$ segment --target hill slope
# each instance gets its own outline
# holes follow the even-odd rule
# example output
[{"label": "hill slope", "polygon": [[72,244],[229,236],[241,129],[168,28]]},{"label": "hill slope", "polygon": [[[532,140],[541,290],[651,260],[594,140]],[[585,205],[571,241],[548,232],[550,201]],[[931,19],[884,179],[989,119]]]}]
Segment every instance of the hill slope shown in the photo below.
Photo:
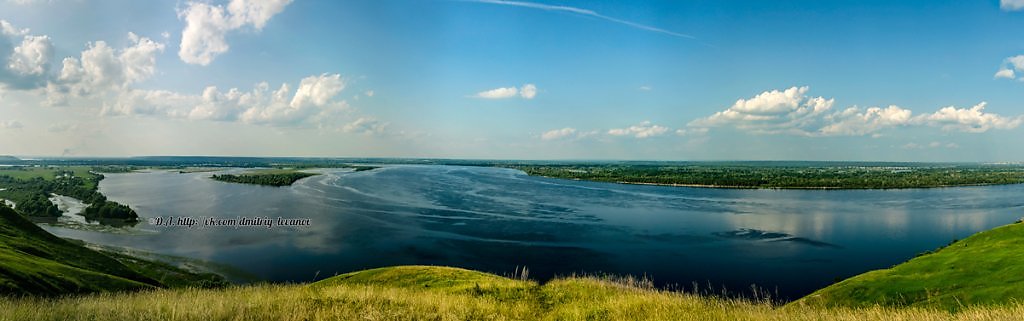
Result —
[{"label": "hill slope", "polygon": [[978,233],[932,253],[923,255],[889,269],[873,271],[856,276],[820,290],[791,304],[795,305],[804,304],[823,306],[870,306],[876,304],[887,306],[923,306],[953,309],[966,305],[1004,304],[1024,301],[1024,224],[1018,223]]},{"label": "hill slope", "polygon": [[34,294],[53,295],[90,292],[151,288],[159,283],[134,271],[130,268],[109,257],[49,234],[6,206],[0,206],[0,294]]},{"label": "hill slope", "polygon": [[643,282],[587,277],[558,279],[543,285],[530,281],[516,280],[479,272],[443,267],[405,266],[370,270],[346,274],[312,284],[234,286],[217,290],[179,289],[83,296],[54,299],[26,298],[0,298],[0,320],[336,320],[976,320],[1018,320],[1024,313],[1024,304],[995,307],[971,307],[955,313],[931,309],[871,307],[867,308],[827,308],[804,306],[793,306],[780,309],[766,303],[732,300],[655,290],[645,286]]}]

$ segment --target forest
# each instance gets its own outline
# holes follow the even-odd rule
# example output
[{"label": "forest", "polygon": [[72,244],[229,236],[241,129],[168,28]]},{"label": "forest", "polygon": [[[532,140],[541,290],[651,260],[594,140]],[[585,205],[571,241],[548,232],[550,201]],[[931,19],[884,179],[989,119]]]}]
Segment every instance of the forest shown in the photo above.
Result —
[{"label": "forest", "polygon": [[49,199],[50,194],[55,194],[73,197],[89,205],[81,215],[90,220],[115,220],[127,222],[138,222],[138,216],[136,212],[127,206],[109,200],[97,190],[98,183],[104,176],[82,167],[14,167],[0,171],[0,198],[7,199],[17,204],[15,210],[25,216],[42,217],[59,217],[62,213]]},{"label": "forest", "polygon": [[748,164],[684,164],[674,165],[609,163],[603,164],[502,165],[502,167],[517,169],[531,175],[556,178],[637,184],[679,185],[703,187],[750,188],[833,189],[873,189],[918,188],[983,185],[1010,184],[1024,183],[1024,166],[1016,165],[953,164],[939,165],[852,165],[846,164],[835,166],[820,164],[813,166],[766,165]]},{"label": "forest", "polygon": [[212,179],[225,182],[271,186],[288,186],[300,179],[311,176],[317,175],[317,174],[294,171],[281,170],[283,171],[265,172],[258,172],[246,174],[216,174],[211,176]]}]

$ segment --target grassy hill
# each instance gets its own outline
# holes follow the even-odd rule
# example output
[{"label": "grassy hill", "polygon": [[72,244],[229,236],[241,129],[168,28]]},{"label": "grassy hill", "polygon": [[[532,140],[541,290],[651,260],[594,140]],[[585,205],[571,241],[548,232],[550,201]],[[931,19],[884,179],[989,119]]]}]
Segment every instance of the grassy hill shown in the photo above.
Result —
[{"label": "grassy hill", "polygon": [[924,308],[896,308],[875,306],[866,308],[791,306],[779,308],[768,303],[726,299],[656,290],[636,280],[580,277],[558,279],[542,285],[526,280],[512,279],[484,273],[448,267],[400,266],[345,274],[311,284],[237,286],[220,289],[182,289],[98,294],[61,298],[0,298],[0,320],[338,320],[978,320],[1018,320],[1024,313],[1024,305],[1018,304],[995,307],[970,307],[957,312]]},{"label": "grassy hill", "polygon": [[856,276],[820,290],[790,305],[841,306],[870,306],[876,304],[895,307],[912,306],[935,307],[954,310],[966,305],[979,305],[1004,304],[1010,302],[1024,302],[1024,229],[1024,224],[1017,223],[976,234],[966,239],[955,242],[941,249],[915,258],[907,262],[888,269],[873,271]]},{"label": "grassy hill", "polygon": [[152,262],[114,253],[103,253],[88,249],[80,244],[59,238],[43,230],[6,206],[0,206],[0,294],[53,296],[80,293],[151,289],[159,287],[191,286],[217,287],[226,283],[221,277],[206,273],[195,273],[158,262]]},{"label": "grassy hill", "polygon": [[136,272],[112,258],[49,234],[6,206],[0,206],[0,263],[0,293],[27,294],[59,294],[151,288],[160,284],[156,281]]}]

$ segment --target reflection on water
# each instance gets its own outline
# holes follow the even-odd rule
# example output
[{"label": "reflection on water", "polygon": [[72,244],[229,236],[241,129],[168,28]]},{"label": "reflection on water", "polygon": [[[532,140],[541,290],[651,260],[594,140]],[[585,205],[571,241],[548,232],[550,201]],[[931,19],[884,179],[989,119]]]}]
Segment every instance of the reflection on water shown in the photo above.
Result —
[{"label": "reflection on water", "polygon": [[899,263],[919,253],[982,230],[1014,221],[1024,208],[1023,185],[932,189],[825,191],[781,190],[730,190],[624,185],[531,177],[510,169],[440,166],[394,166],[371,171],[330,170],[283,188],[223,183],[207,178],[213,173],[160,172],[106,175],[99,188],[112,200],[131,205],[142,217],[175,216],[261,216],[312,219],[312,227],[182,229],[139,224],[137,233],[116,235],[46,226],[57,235],[229,264],[270,280],[311,281],[318,272],[321,277],[365,268],[404,264],[450,265],[508,274],[518,266],[528,266],[532,276],[542,278],[579,272],[600,272],[651,276],[659,284],[710,284],[743,291],[753,283],[793,299],[840,278]]}]

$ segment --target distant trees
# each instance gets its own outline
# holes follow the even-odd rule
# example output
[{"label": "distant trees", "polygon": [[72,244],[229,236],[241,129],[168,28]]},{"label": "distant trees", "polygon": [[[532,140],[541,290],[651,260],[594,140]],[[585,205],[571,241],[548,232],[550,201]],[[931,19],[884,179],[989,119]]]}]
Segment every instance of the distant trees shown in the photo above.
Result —
[{"label": "distant trees", "polygon": [[73,171],[61,170],[55,170],[54,175],[55,179],[49,180],[37,177],[29,179],[18,179],[10,176],[0,175],[0,185],[6,189],[0,192],[0,198],[12,199],[17,205],[16,210],[26,216],[47,217],[59,217],[62,213],[49,199],[49,195],[56,194],[72,197],[90,205],[85,210],[82,215],[90,220],[109,219],[115,219],[127,222],[138,222],[138,214],[127,206],[109,200],[97,190],[98,184],[104,177],[98,174],[87,177],[74,176]]},{"label": "distant trees", "polygon": [[518,169],[532,175],[561,178],[611,182],[693,185],[747,188],[836,188],[840,189],[893,188],[910,188],[1024,183],[1024,166],[996,166],[974,165],[931,167],[847,166],[827,167],[781,166],[691,165],[687,166],[610,164],[606,165],[510,165],[505,167]]},{"label": "distant trees", "polygon": [[215,180],[233,183],[251,184],[273,186],[288,186],[292,184],[296,181],[303,178],[316,175],[317,174],[298,172],[289,172],[287,173],[269,173],[236,175],[228,174],[213,175],[211,178]]}]

